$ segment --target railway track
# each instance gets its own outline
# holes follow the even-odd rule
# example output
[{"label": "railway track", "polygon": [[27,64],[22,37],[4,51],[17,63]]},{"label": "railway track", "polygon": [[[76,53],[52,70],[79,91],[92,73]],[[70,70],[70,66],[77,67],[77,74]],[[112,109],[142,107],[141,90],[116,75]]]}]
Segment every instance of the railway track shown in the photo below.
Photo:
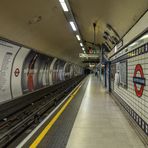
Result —
[{"label": "railway track", "polygon": [[[21,102],[21,98],[17,98],[18,102],[15,100],[11,102],[6,103],[5,106],[6,106],[5,111],[3,105],[0,105],[1,108],[0,113],[1,114],[0,119],[0,147],[5,147],[10,144],[13,140],[13,139],[17,137],[24,131],[33,124],[39,122],[43,115],[54,107],[56,107],[61,101],[77,84],[81,82],[84,77],[85,76],[79,76],[65,81],[61,83],[60,83],[48,88],[46,88],[46,91],[42,90],[39,90],[41,91],[36,93],[41,95],[39,96],[31,99],[31,95],[33,96],[36,94],[30,94],[25,96],[26,101],[24,103],[24,97]],[[29,101],[26,99],[30,99]],[[25,103],[24,104],[24,105],[21,104]],[[6,113],[3,112],[6,111]]]}]

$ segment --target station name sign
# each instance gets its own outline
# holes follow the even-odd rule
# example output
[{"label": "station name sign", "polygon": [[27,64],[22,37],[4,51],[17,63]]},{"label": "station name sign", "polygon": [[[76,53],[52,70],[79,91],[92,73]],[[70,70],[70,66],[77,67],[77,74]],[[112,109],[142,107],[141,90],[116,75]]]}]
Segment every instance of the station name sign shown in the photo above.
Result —
[{"label": "station name sign", "polygon": [[98,59],[99,58],[99,54],[88,54],[80,53],[79,56],[81,58],[87,58]]}]

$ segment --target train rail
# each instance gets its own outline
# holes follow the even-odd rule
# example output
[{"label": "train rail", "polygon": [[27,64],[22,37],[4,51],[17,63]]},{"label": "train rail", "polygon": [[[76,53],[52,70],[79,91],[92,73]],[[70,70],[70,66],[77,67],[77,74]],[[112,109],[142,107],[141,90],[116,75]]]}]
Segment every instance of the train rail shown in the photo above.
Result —
[{"label": "train rail", "polygon": [[21,133],[33,124],[37,123],[35,122],[40,122],[41,117],[43,117],[47,111],[49,112],[52,108],[57,106],[66,95],[85,77],[83,76],[78,76],[76,77],[71,79],[49,87],[38,91],[16,99],[8,102],[0,105],[0,147],[4,147],[11,143],[13,139],[20,135]]}]

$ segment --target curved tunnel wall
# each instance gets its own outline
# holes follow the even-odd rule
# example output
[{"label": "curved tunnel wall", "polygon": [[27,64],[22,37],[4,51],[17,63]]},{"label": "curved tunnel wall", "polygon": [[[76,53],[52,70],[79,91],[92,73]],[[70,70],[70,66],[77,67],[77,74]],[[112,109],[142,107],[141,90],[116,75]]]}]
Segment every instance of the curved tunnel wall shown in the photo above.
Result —
[{"label": "curved tunnel wall", "polygon": [[112,56],[111,67],[111,90],[119,97],[117,97],[125,109],[130,115],[137,123],[148,136],[148,42],[142,42],[141,44],[137,41],[138,42],[138,46],[131,48],[129,45],[129,47],[122,50],[122,54],[119,53],[113,57]]},{"label": "curved tunnel wall", "polygon": [[83,68],[68,62],[36,52],[34,50],[21,46],[17,45],[1,40],[0,41],[0,103],[2,103],[18,97],[32,92],[48,86],[53,85],[66,80],[74,77],[83,74]]},{"label": "curved tunnel wall", "polygon": [[117,98],[120,103],[128,113],[130,117],[134,119],[134,120],[141,129],[148,135],[148,29],[147,25],[148,15],[148,10],[145,14],[125,36],[123,39],[123,46],[121,47],[116,46],[116,51],[118,51],[119,52],[115,52],[115,47],[109,55],[110,56],[110,61],[111,62],[106,65],[106,76],[107,80],[106,83],[107,87]]}]

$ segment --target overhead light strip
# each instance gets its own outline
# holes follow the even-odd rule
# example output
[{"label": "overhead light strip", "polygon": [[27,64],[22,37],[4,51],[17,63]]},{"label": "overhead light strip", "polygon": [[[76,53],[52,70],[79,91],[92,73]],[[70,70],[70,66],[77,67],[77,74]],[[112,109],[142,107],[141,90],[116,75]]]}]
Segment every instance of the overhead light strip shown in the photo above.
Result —
[{"label": "overhead light strip", "polygon": [[67,12],[69,11],[67,6],[64,0],[59,0],[60,3],[64,11]]},{"label": "overhead light strip", "polygon": [[[70,6],[69,4],[69,0],[59,0],[60,3],[65,13],[64,13],[66,18],[70,25],[72,29],[75,33],[74,33],[78,41],[81,41],[80,44],[80,45],[82,49],[84,53],[85,51],[85,49],[83,44],[83,40],[82,40],[81,35],[79,31],[79,29],[76,22]],[[66,13],[67,12],[69,13]]]},{"label": "overhead light strip", "polygon": [[145,34],[145,35],[140,38],[140,39],[144,39],[148,38],[148,34]]},{"label": "overhead light strip", "polygon": [[76,35],[76,36],[79,42],[81,40],[79,35]]},{"label": "overhead light strip", "polygon": [[83,47],[83,45],[84,44],[80,43],[80,46]]},{"label": "overhead light strip", "polygon": [[77,30],[74,22],[72,21],[70,21],[70,24],[74,32],[75,31]]},{"label": "overhead light strip", "polygon": [[59,0],[60,3],[65,3],[65,0]]}]

